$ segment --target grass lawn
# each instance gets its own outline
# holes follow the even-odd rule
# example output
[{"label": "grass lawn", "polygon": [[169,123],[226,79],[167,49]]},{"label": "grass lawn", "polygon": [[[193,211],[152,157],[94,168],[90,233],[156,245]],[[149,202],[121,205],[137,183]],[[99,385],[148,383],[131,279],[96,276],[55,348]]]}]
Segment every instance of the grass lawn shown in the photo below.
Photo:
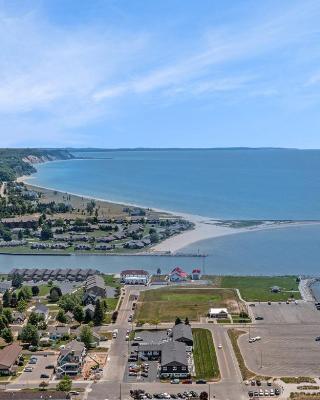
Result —
[{"label": "grass lawn", "polygon": [[38,285],[39,289],[40,289],[39,296],[46,296],[48,295],[50,290],[52,286],[50,286],[46,284],[40,284],[42,285]]},{"label": "grass lawn", "polygon": [[[298,287],[298,283],[296,283],[296,277],[294,276],[264,277],[266,276],[258,277],[250,276],[246,277],[226,276],[221,278],[221,287],[228,288],[238,288],[244,300],[249,301],[285,301],[293,294],[295,299],[300,299],[301,297]],[[272,293],[270,289],[273,286],[278,286],[282,289],[280,293]]]},{"label": "grass lawn", "polygon": [[102,276],[106,285],[112,287],[117,288],[115,287],[120,287],[120,280],[119,278],[115,278],[114,275],[111,275],[107,274]]},{"label": "grass lawn", "polygon": [[231,312],[238,312],[237,296],[234,290],[230,289],[198,289],[170,287],[168,288],[154,289],[141,292],[139,300],[137,304],[137,310],[135,315],[135,319],[141,321],[147,321],[158,320],[161,322],[173,322],[177,316],[183,319],[187,317],[191,320],[197,320],[202,316],[206,316],[210,307],[228,307]]},{"label": "grass lawn", "polygon": [[220,373],[217,358],[215,349],[212,338],[212,334],[208,329],[194,328],[192,330],[194,342],[193,353],[194,360],[195,364],[196,376],[197,379],[203,379],[208,380],[217,379],[220,377]]},{"label": "grass lawn", "polygon": [[243,380],[247,380],[255,376],[255,374],[247,368],[238,344],[238,340],[239,336],[240,336],[246,332],[234,329],[229,329],[228,332],[229,337],[233,347],[234,352],[236,356],[241,373]]},{"label": "grass lawn", "polygon": [[108,312],[116,310],[115,309],[119,299],[117,298],[108,298],[106,299],[107,305],[107,310]]}]

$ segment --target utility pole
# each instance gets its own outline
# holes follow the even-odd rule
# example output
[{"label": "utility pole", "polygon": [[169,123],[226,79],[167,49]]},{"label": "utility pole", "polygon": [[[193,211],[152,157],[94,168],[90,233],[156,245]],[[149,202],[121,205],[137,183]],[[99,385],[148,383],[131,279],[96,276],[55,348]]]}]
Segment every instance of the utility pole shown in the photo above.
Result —
[{"label": "utility pole", "polygon": [[260,369],[262,369],[262,350],[260,350]]}]

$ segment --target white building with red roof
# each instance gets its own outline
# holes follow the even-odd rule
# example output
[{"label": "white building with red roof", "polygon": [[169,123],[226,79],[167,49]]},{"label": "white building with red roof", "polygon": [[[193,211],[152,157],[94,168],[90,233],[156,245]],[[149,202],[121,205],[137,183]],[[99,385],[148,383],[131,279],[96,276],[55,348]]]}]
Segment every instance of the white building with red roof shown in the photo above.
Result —
[{"label": "white building with red roof", "polygon": [[200,280],[201,276],[201,270],[196,268],[197,269],[193,269],[191,276],[191,279],[194,280]]},{"label": "white building with red roof", "polygon": [[186,281],[188,278],[188,274],[179,267],[177,267],[173,269],[169,275],[171,283],[172,282],[179,282]]}]

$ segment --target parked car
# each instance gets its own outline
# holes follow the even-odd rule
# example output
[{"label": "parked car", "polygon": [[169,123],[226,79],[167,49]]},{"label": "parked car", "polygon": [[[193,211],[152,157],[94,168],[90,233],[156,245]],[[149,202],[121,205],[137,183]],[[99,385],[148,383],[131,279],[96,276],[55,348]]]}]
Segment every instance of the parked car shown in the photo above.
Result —
[{"label": "parked car", "polygon": [[254,396],[254,392],[253,391],[249,391],[248,394],[249,397],[253,397]]},{"label": "parked car", "polygon": [[143,339],[142,338],[138,336],[139,337],[136,337],[135,336],[134,341],[143,341]]},{"label": "parked car", "polygon": [[54,365],[48,365],[44,368],[49,369],[54,369],[55,368]]},{"label": "parked car", "polygon": [[320,341],[320,336],[317,336],[315,339],[315,341]]},{"label": "parked car", "polygon": [[49,377],[49,375],[47,374],[41,374],[40,377],[42,379],[48,379]]},{"label": "parked car", "polygon": [[205,384],[208,382],[206,380],[200,379],[196,381],[196,384]]},{"label": "parked car", "polygon": [[33,370],[33,368],[31,367],[25,367],[24,370],[24,372],[32,372]]},{"label": "parked car", "polygon": [[256,315],[255,320],[263,320],[265,319],[261,316],[257,316]]}]

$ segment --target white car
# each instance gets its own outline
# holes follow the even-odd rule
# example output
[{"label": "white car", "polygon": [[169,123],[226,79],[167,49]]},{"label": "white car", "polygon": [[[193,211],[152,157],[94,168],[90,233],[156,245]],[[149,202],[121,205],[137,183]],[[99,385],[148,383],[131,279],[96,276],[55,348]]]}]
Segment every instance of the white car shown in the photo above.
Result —
[{"label": "white car", "polygon": [[33,368],[31,367],[25,367],[24,370],[24,372],[32,372],[33,370]]},{"label": "white car", "polygon": [[220,343],[218,346],[218,349],[222,349],[222,345]]}]

